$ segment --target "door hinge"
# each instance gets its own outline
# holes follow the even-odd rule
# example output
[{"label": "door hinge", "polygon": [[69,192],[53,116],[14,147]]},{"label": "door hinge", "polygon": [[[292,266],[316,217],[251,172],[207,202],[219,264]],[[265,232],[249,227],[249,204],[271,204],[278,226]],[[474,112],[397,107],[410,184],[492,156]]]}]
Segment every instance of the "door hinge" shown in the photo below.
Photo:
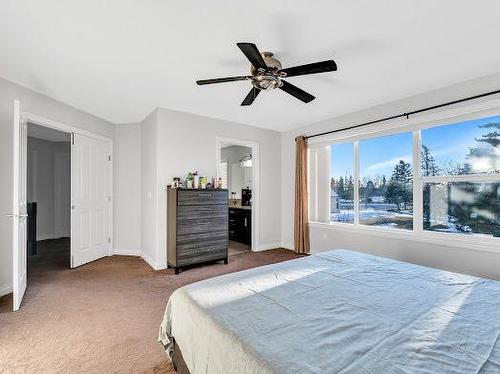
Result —
[{"label": "door hinge", "polygon": [[108,237],[108,243],[111,243],[111,239],[112,238]]},{"label": "door hinge", "polygon": [[75,143],[75,134],[73,133],[71,133],[71,144],[74,145]]},{"label": "door hinge", "polygon": [[111,196],[108,196],[108,202],[111,202],[112,199]]},{"label": "door hinge", "polygon": [[108,161],[111,161],[111,155],[108,156]]}]

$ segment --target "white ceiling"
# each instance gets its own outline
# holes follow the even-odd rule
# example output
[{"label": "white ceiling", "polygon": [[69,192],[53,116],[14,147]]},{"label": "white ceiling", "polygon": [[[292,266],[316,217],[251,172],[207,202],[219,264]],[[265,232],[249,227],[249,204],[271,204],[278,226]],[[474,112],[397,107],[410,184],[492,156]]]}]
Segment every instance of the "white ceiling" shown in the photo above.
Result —
[{"label": "white ceiling", "polygon": [[[0,4],[0,76],[116,123],[139,122],[157,106],[279,130],[288,129],[500,71],[500,49],[498,45],[500,5],[498,0],[469,1],[465,0],[399,0],[249,1],[90,0],[72,1],[44,0],[2,0]],[[306,105],[280,90],[262,93],[250,108],[239,105],[250,89],[250,82],[235,82],[209,86],[195,86],[196,79],[247,74],[249,66],[235,42],[255,42],[260,49],[272,51],[285,67],[332,58],[338,63],[339,72],[290,78],[290,82],[315,95],[318,99]]]},{"label": "white ceiling", "polygon": [[27,128],[27,132],[28,136],[49,141],[56,142],[69,142],[71,139],[71,134],[67,133],[57,130],[43,126],[40,126],[32,123],[28,123]]}]

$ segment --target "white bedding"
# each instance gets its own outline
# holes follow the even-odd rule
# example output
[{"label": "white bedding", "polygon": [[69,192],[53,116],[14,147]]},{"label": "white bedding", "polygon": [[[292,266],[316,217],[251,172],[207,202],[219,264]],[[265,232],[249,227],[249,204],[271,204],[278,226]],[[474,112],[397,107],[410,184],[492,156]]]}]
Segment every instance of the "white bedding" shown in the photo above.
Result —
[{"label": "white bedding", "polygon": [[174,336],[191,373],[496,373],[500,373],[500,282],[437,270],[350,251],[337,250],[205,280],[178,289],[170,297],[160,329],[160,340],[168,348]]}]

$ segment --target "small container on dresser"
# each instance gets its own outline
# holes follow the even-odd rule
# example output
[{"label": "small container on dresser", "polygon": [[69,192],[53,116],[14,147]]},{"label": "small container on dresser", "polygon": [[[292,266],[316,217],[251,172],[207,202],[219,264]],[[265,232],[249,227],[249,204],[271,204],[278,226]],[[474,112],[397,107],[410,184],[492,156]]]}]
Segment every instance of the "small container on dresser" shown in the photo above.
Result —
[{"label": "small container on dresser", "polygon": [[228,209],[227,204],[228,194],[227,190],[213,189],[188,189],[178,188],[176,189],[167,189],[167,262],[169,267],[175,268],[176,275],[184,267],[189,265],[222,260],[227,264],[228,258]]}]

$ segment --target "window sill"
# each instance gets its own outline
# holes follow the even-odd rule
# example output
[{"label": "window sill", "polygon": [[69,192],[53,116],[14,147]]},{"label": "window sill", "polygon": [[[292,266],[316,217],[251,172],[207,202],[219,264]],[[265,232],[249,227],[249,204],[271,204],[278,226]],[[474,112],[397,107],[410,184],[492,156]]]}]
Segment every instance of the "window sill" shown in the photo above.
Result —
[{"label": "window sill", "polygon": [[500,238],[491,238],[473,235],[467,235],[450,233],[424,232],[418,232],[400,229],[398,230],[373,227],[343,223],[331,222],[327,223],[310,221],[309,224],[311,228],[318,229],[325,229],[349,232],[393,239],[405,240],[409,240],[422,243],[427,243],[439,245],[443,245],[449,247],[457,247],[466,249],[496,253],[500,253]]}]

